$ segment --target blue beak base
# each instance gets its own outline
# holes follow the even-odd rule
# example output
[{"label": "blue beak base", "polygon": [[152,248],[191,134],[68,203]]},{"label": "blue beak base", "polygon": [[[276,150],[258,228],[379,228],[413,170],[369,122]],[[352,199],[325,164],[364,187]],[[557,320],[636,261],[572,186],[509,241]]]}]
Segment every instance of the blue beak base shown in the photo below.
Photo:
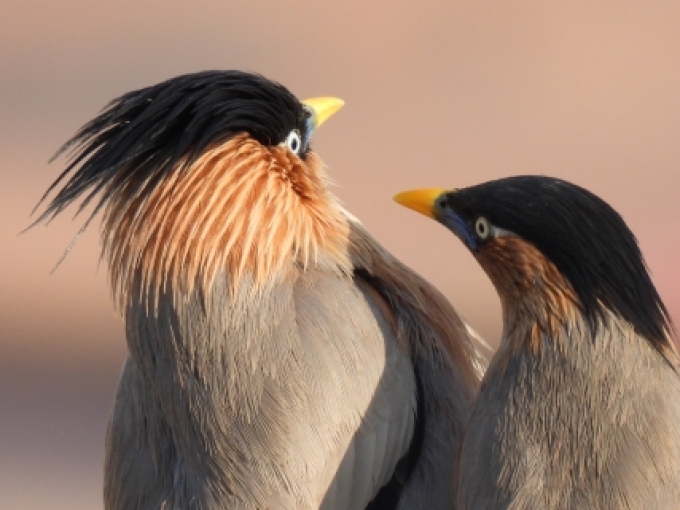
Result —
[{"label": "blue beak base", "polygon": [[472,234],[467,223],[459,216],[450,210],[446,209],[447,210],[438,209],[435,213],[436,219],[456,235],[461,241],[466,246],[472,251],[477,251],[478,246],[475,238]]}]

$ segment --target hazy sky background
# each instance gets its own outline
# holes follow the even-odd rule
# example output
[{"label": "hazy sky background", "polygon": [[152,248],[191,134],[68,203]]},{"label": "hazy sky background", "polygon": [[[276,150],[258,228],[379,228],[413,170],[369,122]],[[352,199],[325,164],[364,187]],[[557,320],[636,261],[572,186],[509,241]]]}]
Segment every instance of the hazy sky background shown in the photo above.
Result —
[{"label": "hazy sky background", "polygon": [[63,158],[48,166],[46,162],[59,146],[115,96],[180,74],[207,69],[254,70],[283,83],[301,98],[331,94],[345,99],[346,107],[318,132],[314,143],[339,185],[335,192],[384,245],[442,289],[464,316],[493,343],[500,335],[500,308],[492,285],[460,243],[442,227],[391,202],[394,192],[414,187],[460,187],[512,174],[537,173],[561,177],[591,189],[615,207],[636,233],[661,294],[676,320],[680,322],[680,277],[677,266],[680,237],[680,2],[406,1],[168,1],[4,0],[0,5],[0,222],[0,509],[100,509],[104,432],[125,347],[122,322],[114,315],[106,283],[106,267],[98,269],[98,225],[93,225],[53,276],[48,274],[85,219],[71,220],[73,209],[50,225],[16,236],[29,222],[29,212],[65,164]]}]

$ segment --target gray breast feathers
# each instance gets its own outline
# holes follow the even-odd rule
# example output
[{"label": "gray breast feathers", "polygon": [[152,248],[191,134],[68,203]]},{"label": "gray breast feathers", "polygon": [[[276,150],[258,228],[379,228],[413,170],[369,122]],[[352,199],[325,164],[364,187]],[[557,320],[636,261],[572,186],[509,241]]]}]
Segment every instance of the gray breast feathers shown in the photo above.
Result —
[{"label": "gray breast feathers", "polygon": [[595,342],[584,324],[573,324],[562,330],[559,338],[543,338],[538,355],[522,350],[510,354],[505,347],[514,343],[506,338],[487,374],[467,428],[461,457],[460,500],[462,509],[595,508],[600,509],[677,508],[680,497],[680,380],[676,372],[648,342],[636,337],[631,327],[609,314]]}]

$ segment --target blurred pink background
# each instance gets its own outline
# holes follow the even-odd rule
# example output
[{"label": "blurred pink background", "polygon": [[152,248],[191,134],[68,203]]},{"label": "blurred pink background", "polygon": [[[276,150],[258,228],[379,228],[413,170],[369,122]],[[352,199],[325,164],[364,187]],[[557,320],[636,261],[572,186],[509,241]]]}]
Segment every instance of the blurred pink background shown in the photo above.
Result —
[{"label": "blurred pink background", "polygon": [[183,73],[213,68],[254,70],[283,83],[299,96],[335,95],[346,100],[346,108],[319,131],[314,143],[339,185],[335,192],[387,247],[444,291],[466,318],[494,344],[500,333],[500,308],[491,284],[459,242],[441,227],[391,202],[391,195],[406,188],[429,186],[463,186],[511,174],[542,173],[565,178],[593,190],[621,212],[639,239],[658,288],[676,320],[680,322],[680,276],[677,267],[680,234],[680,2],[594,2],[378,1],[163,1],[5,0],[0,7],[0,176],[0,509],[101,509],[103,440],[119,368],[125,355],[123,328],[110,303],[104,266],[98,269],[98,225],[93,225],[54,275],[48,274],[85,219],[71,220],[73,209],[44,229],[42,225],[18,237],[38,199],[64,166],[63,158],[48,166],[51,154],[111,99],[123,93]]}]

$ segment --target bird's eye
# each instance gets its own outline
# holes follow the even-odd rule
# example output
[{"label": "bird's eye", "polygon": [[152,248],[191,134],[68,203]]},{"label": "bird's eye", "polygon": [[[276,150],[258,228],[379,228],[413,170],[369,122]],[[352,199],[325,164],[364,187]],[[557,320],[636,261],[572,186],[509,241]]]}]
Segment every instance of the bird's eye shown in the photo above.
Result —
[{"label": "bird's eye", "polygon": [[488,238],[490,234],[491,230],[491,226],[488,220],[483,216],[481,216],[476,219],[475,224],[475,232],[480,239],[484,240]]},{"label": "bird's eye", "polygon": [[287,148],[293,153],[298,154],[302,146],[302,142],[300,133],[296,128],[288,134],[284,143]]}]

